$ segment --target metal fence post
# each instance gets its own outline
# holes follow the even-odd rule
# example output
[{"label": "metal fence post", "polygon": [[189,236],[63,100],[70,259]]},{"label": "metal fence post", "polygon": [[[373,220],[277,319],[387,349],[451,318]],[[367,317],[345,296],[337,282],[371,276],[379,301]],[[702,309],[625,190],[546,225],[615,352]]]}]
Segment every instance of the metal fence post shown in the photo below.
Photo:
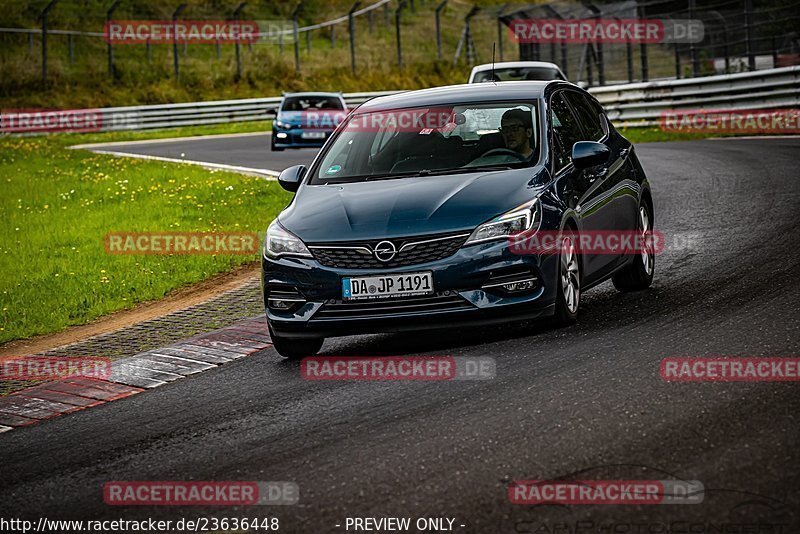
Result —
[{"label": "metal fence post", "polygon": [[[640,45],[640,55],[641,71],[642,81],[649,81],[649,69],[648,58],[647,45],[643,41]],[[639,19],[645,18],[645,8],[640,6],[638,10],[638,15]]]},{"label": "metal fence post", "polygon": [[42,12],[41,14],[42,48],[42,82],[45,87],[47,84],[47,16],[49,12],[56,4],[57,0],[51,0]]},{"label": "metal fence post", "polygon": [[302,7],[302,1],[297,4],[291,15],[293,31],[294,46],[295,66],[297,72],[301,71],[300,70],[300,57],[299,30],[298,19],[299,13]]},{"label": "metal fence post", "polygon": [[398,63],[398,68],[402,70],[403,66],[401,34],[400,21],[401,23],[401,12],[406,5],[406,0],[401,0],[398,5],[395,11],[396,42]]},{"label": "metal fence post", "polygon": [[[692,41],[689,45],[690,58],[692,67],[692,73],[693,77],[698,77],[700,74],[699,62],[698,57],[697,50],[694,42]],[[695,19],[695,0],[689,0],[689,19]]]},{"label": "metal fence post", "polygon": [[[236,73],[235,81],[239,81],[242,77],[241,50],[241,46],[238,38],[235,42]],[[243,10],[246,5],[246,2],[241,2],[236,8],[233,13],[233,20],[238,21],[240,20],[242,10]]]},{"label": "metal fence post", "polygon": [[474,43],[471,34],[471,20],[480,10],[480,8],[474,5],[465,18],[465,35],[466,57],[468,65],[472,65],[475,60],[475,56]]},{"label": "metal fence post", "polygon": [[503,14],[508,5],[507,3],[501,6],[498,11],[496,16],[497,32],[497,43],[499,54],[499,60],[501,63],[504,59],[503,32],[504,25],[502,19]]},{"label": "metal fence post", "polygon": [[28,48],[29,54],[33,54],[34,42],[34,35],[31,31],[29,34],[28,32]]},{"label": "metal fence post", "polygon": [[674,45],[675,65],[676,79],[680,79],[681,77],[680,54],[679,50],[678,43],[675,43]]},{"label": "metal fence post", "polygon": [[[604,50],[602,42],[598,42],[592,47],[593,57],[596,59],[598,72],[598,84],[602,86],[605,84],[604,57]],[[602,14],[602,11],[591,3],[585,3],[584,6],[592,12],[592,18],[597,19],[601,18]]]},{"label": "metal fence post", "polygon": [[72,65],[74,64],[74,41],[73,36],[72,34],[68,34],[67,39],[68,37],[68,50],[69,64]]},{"label": "metal fence post", "polygon": [[351,61],[351,66],[352,72],[355,76],[356,70],[355,40],[355,28],[354,13],[358,8],[361,4],[361,2],[357,0],[352,6],[348,14],[348,28],[350,45]]},{"label": "metal fence post", "polygon": [[751,71],[755,70],[755,59],[753,47],[752,16],[752,0],[745,0],[745,8],[744,15],[746,39],[745,38],[746,55],[748,59],[748,69]]},{"label": "metal fence post", "polygon": [[305,32],[306,38],[307,53],[310,54],[311,52],[311,30],[308,30]]},{"label": "metal fence post", "polygon": [[444,9],[448,1],[449,0],[442,0],[442,2],[436,7],[435,12],[435,27],[436,33],[437,55],[438,60],[442,59],[441,31],[440,20],[442,10]]},{"label": "metal fence post", "polygon": [[[113,47],[110,41],[107,45],[108,67],[109,76],[113,79],[115,78],[114,56]],[[121,0],[115,0],[110,7],[107,12],[106,17],[106,22],[108,23],[112,20],[113,14],[119,5]]]},{"label": "metal fence post", "polygon": [[177,34],[176,30],[177,28],[177,21],[182,11],[186,8],[187,4],[183,3],[177,7],[172,16],[173,28],[173,53],[174,73],[176,81],[179,81],[179,58]]}]

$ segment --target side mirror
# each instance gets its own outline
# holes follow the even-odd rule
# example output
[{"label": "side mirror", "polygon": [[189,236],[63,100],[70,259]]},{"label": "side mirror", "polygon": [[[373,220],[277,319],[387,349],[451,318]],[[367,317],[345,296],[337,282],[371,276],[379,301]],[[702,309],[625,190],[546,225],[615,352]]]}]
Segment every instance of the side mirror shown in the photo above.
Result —
[{"label": "side mirror", "polygon": [[278,181],[282,188],[290,192],[296,192],[298,189],[301,182],[307,171],[307,168],[303,165],[296,165],[283,170],[278,177]]},{"label": "side mirror", "polygon": [[572,150],[572,159],[574,166],[578,169],[585,169],[606,163],[609,159],[611,151],[607,146],[601,143],[590,141],[581,141],[574,144]]}]

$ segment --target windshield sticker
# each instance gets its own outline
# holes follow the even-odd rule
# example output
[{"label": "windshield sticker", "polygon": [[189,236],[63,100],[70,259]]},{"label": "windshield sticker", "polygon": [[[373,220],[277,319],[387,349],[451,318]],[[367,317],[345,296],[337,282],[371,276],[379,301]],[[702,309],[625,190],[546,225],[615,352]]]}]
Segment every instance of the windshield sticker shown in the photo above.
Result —
[{"label": "windshield sticker", "polygon": [[341,165],[332,165],[326,172],[326,174],[335,174],[341,171]]}]

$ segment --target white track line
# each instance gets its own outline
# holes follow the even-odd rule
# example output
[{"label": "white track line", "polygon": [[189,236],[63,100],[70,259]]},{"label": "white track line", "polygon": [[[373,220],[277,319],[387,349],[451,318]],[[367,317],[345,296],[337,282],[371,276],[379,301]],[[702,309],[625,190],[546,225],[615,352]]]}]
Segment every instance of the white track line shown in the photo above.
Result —
[{"label": "white track line", "polygon": [[131,141],[108,142],[76,145],[68,147],[71,149],[91,149],[109,147],[134,145],[149,144],[178,142],[185,141],[189,141],[201,139],[218,139],[244,137],[263,135],[272,135],[270,130],[262,132],[254,132],[231,134],[215,134],[181,137],[157,139],[150,139]]},{"label": "white track line", "polygon": [[260,177],[269,180],[276,180],[280,173],[278,171],[215,163],[173,158],[124,152],[100,150],[96,149],[91,149],[94,153],[110,155],[117,157],[122,157],[158,161],[162,161],[172,163],[196,165],[215,170],[222,170]]}]

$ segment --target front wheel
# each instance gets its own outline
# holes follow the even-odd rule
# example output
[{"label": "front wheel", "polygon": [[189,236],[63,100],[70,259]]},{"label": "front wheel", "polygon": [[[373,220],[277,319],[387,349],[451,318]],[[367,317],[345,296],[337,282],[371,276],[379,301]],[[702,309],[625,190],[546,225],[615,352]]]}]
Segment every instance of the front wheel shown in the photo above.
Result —
[{"label": "front wheel", "polygon": [[613,283],[616,289],[625,292],[638,291],[646,289],[651,285],[654,275],[655,253],[652,232],[652,217],[647,205],[643,203],[639,209],[638,231],[641,237],[642,249],[635,256],[631,265],[616,273],[612,278]]},{"label": "front wheel", "polygon": [[562,239],[558,270],[556,303],[553,321],[556,326],[564,326],[574,323],[577,319],[581,290],[580,264],[574,243],[572,234],[566,234]]},{"label": "front wheel", "polygon": [[315,355],[321,348],[325,338],[295,339],[284,338],[275,334],[270,324],[268,327],[273,346],[278,353],[285,358],[290,359],[298,359]]},{"label": "front wheel", "polygon": [[284,150],[284,148],[278,147],[276,145],[275,138],[275,134],[273,133],[271,137],[272,137],[271,142],[271,151],[279,152]]}]

